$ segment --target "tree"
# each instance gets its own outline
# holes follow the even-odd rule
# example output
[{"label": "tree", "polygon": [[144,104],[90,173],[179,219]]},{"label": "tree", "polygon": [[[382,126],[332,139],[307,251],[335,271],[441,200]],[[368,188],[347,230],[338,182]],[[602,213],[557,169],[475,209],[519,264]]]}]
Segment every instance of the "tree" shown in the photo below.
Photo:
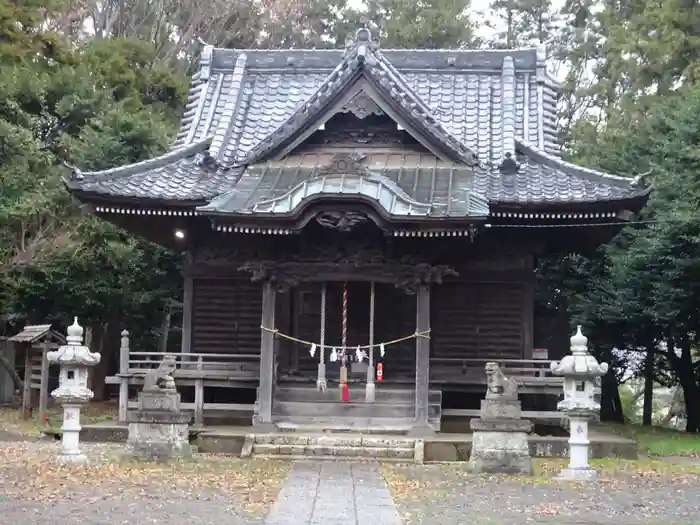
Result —
[{"label": "tree", "polygon": [[[126,38],[95,40],[73,47],[66,44],[67,37],[50,50],[52,55],[39,54],[33,42],[46,40],[40,35],[46,25],[36,23],[25,37],[14,35],[15,44],[0,60],[5,64],[0,82],[0,309],[4,319],[16,323],[55,321],[62,324],[75,314],[94,330],[97,350],[104,352],[103,367],[111,366],[118,346],[118,333],[127,323],[136,341],[153,339],[160,325],[164,305],[180,294],[179,258],[151,244],[133,238],[109,224],[86,215],[61,185],[60,177],[65,174],[61,160],[93,170],[137,161],[164,151],[176,129],[188,81],[181,73],[158,65],[154,59],[157,50],[151,45]],[[41,16],[51,21],[53,15],[46,10]],[[55,49],[69,50],[57,55]],[[94,389],[100,394],[99,381]]]},{"label": "tree", "polygon": [[356,28],[365,23],[380,41],[383,48],[435,49],[446,48],[465,48],[473,42],[473,28],[468,17],[469,0],[368,0],[365,10],[348,12],[346,16],[346,25]]}]

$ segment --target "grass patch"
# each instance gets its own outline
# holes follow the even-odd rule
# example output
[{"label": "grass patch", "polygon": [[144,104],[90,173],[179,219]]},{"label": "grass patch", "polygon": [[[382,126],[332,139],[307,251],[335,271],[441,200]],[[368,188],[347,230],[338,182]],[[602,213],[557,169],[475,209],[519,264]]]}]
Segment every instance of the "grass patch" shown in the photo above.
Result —
[{"label": "grass patch", "polygon": [[644,455],[662,457],[671,457],[676,456],[700,458],[700,434],[691,434],[672,429],[661,427],[652,427],[637,425],[626,425],[606,424],[605,429],[614,433],[637,441],[640,453]]},{"label": "grass patch", "polygon": [[[12,434],[30,437],[37,437],[41,436],[42,430],[51,429],[58,429],[61,427],[63,418],[63,409],[60,407],[54,407],[47,410],[47,425],[42,425],[41,416],[35,409],[31,418],[25,419],[21,409],[9,408],[0,408],[0,430]],[[109,405],[102,403],[92,403],[81,410],[81,424],[93,424],[100,423],[116,419],[116,409]]]}]

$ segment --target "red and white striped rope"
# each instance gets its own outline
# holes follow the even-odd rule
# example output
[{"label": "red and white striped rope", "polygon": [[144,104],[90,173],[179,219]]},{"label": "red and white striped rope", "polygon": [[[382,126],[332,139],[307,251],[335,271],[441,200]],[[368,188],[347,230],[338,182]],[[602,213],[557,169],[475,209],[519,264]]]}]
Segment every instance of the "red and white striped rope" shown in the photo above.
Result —
[{"label": "red and white striped rope", "polygon": [[347,281],[343,286],[342,309],[342,346],[345,348],[347,345],[348,321],[348,296]]}]

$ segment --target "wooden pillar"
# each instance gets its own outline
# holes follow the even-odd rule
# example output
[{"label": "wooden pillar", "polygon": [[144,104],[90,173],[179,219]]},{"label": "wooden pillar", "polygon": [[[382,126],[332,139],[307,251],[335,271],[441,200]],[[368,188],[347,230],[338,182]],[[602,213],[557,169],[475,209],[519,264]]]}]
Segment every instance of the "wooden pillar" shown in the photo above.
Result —
[{"label": "wooden pillar", "polygon": [[203,412],[204,402],[204,384],[203,359],[200,355],[197,362],[197,368],[198,376],[195,381],[194,404],[195,404],[194,419],[196,426],[203,426],[204,422]]},{"label": "wooden pillar", "polygon": [[254,425],[272,427],[272,401],[274,377],[275,355],[275,336],[271,330],[275,328],[275,307],[276,291],[271,283],[263,283],[262,300],[262,325],[261,342],[260,365],[258,395],[258,413]]},{"label": "wooden pillar", "polygon": [[[416,374],[415,397],[415,416],[414,427],[411,433],[414,436],[433,433],[428,425],[429,405],[429,380],[430,338],[418,336],[416,340]],[[416,321],[416,332],[421,333],[430,329],[430,285],[420,285],[416,297],[417,301],[416,310],[417,314]]]},{"label": "wooden pillar", "polygon": [[119,366],[119,372],[118,376],[120,381],[119,394],[118,419],[120,423],[126,423],[128,419],[129,387],[129,373],[128,375],[130,344],[129,333],[126,329],[121,332],[120,343]]},{"label": "wooden pillar", "polygon": [[23,380],[24,384],[22,400],[22,409],[25,420],[31,418],[31,394],[32,372],[32,345],[25,345],[25,361],[24,376]]},{"label": "wooden pillar", "polygon": [[191,353],[191,337],[192,315],[193,298],[194,288],[193,278],[190,276],[186,276],[184,280],[183,306],[182,311],[182,330],[181,353]]}]

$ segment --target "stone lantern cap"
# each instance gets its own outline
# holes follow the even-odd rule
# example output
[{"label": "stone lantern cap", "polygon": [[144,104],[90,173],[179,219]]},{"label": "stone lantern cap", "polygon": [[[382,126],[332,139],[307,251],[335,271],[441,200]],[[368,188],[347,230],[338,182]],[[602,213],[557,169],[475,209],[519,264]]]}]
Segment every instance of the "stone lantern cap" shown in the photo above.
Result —
[{"label": "stone lantern cap", "polygon": [[67,330],[67,343],[61,346],[55,351],[47,352],[47,358],[50,363],[58,364],[62,366],[67,365],[72,365],[93,366],[99,363],[101,358],[100,353],[92,353],[87,346],[83,346],[83,336],[84,330],[78,323],[78,318],[74,316],[74,323]]},{"label": "stone lantern cap", "polygon": [[570,338],[571,346],[571,355],[567,355],[559,362],[552,362],[550,366],[551,372],[555,375],[580,378],[581,379],[590,379],[602,376],[607,373],[609,367],[608,363],[599,363],[593,355],[589,354],[587,345],[588,339],[582,333],[580,324],[578,325],[576,334]]}]

